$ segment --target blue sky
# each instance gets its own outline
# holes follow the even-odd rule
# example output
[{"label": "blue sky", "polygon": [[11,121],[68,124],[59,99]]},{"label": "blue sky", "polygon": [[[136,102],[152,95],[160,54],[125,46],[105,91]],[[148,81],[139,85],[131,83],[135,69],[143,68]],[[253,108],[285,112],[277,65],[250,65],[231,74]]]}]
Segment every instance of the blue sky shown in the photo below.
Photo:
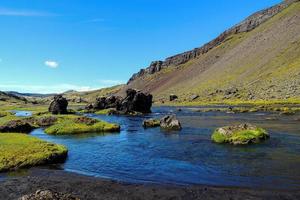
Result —
[{"label": "blue sky", "polygon": [[37,92],[41,93],[60,92],[72,89],[79,90],[89,90],[127,82],[131,75],[140,69],[148,66],[152,60],[162,60],[169,56],[200,46],[214,38],[226,29],[239,22],[252,13],[280,2],[280,0],[156,0],[44,0],[0,0],[0,7],[0,90],[4,91],[11,90],[22,92]]}]

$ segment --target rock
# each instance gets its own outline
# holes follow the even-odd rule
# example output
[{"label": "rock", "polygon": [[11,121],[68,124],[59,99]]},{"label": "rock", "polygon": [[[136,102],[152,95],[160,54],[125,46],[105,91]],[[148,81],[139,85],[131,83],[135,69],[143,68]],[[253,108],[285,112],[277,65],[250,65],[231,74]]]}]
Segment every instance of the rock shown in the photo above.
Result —
[{"label": "rock", "polygon": [[56,95],[54,98],[54,99],[51,103],[49,107],[49,112],[51,112],[53,114],[67,114],[68,112],[67,113],[68,101],[67,102],[66,98],[62,97],[62,95]]},{"label": "rock", "polygon": [[146,119],[148,120],[144,120],[143,123],[143,127],[146,128],[151,128],[160,126],[160,120],[156,119]]},{"label": "rock", "polygon": [[19,200],[81,200],[78,198],[74,197],[69,194],[58,193],[50,190],[37,190],[35,193],[27,195],[25,195],[18,199]]},{"label": "rock", "polygon": [[178,96],[174,94],[171,94],[169,97],[170,102],[171,101],[175,101],[174,100],[178,99]]},{"label": "rock", "polygon": [[14,120],[6,123],[5,125],[1,126],[0,127],[0,132],[5,133],[30,133],[35,127],[33,126],[29,123],[23,120]]},{"label": "rock", "polygon": [[89,105],[85,108],[89,110],[93,109],[96,110],[101,110],[110,108],[114,108],[118,107],[122,100],[122,98],[117,96],[112,96],[108,97],[103,97],[97,98],[95,103],[93,105]]},{"label": "rock", "polygon": [[117,108],[117,110],[122,112],[126,114],[127,113],[135,112],[142,113],[151,113],[152,102],[152,98],[153,98],[151,94],[146,94],[136,90],[132,89],[128,89],[126,92],[127,96],[125,97]]},{"label": "rock", "polygon": [[160,121],[160,126],[162,129],[171,130],[181,130],[182,128],[180,123],[178,119],[177,119],[175,115],[166,115],[168,116],[164,116]]},{"label": "rock", "polygon": [[244,124],[236,125],[232,126],[228,126],[216,129],[212,136],[212,140],[217,143],[228,143],[236,145],[244,144],[257,143],[266,139],[269,138],[269,134],[263,129],[255,126],[251,124],[246,123]]},{"label": "rock", "polygon": [[190,100],[193,101],[199,98],[199,95],[193,94],[195,95],[190,96]]}]

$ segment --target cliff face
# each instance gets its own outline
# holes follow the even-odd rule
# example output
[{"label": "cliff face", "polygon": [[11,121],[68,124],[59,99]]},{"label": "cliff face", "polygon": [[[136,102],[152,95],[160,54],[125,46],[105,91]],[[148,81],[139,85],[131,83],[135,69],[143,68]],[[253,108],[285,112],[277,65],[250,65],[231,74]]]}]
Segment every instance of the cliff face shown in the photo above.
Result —
[{"label": "cliff face", "polygon": [[215,39],[206,44],[199,48],[196,48],[190,51],[185,52],[168,58],[164,61],[155,61],[151,63],[149,67],[145,69],[141,69],[138,73],[135,74],[129,79],[128,84],[140,77],[150,74],[150,75],[160,71],[165,68],[173,66],[177,66],[185,63],[202,55],[207,53],[207,52],[221,44],[231,35],[251,31],[277,14],[279,13],[293,3],[300,0],[286,0],[281,3],[272,7],[266,9],[253,14],[243,21],[235,26],[224,32]]},{"label": "cliff face", "polygon": [[300,0],[290,0],[281,3],[272,7],[256,13],[252,15],[240,23],[228,30],[212,41],[199,48],[167,58],[165,61],[158,61],[152,62],[150,66],[133,75],[126,86],[118,93],[120,94],[128,88],[133,88],[152,93],[155,101],[168,101],[169,94],[176,94],[178,97],[178,102],[189,102],[192,96],[200,96],[195,101],[220,101],[225,99],[234,100],[278,100],[294,98],[300,99]]}]

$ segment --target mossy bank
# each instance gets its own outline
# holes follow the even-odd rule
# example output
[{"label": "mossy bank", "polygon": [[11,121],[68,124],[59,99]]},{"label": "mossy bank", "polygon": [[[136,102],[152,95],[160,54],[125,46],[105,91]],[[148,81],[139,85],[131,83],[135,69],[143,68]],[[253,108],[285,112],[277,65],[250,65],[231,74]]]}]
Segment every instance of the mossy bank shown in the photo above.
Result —
[{"label": "mossy bank", "polygon": [[8,171],[23,168],[40,165],[62,162],[66,159],[68,151],[66,147],[59,145],[43,141],[39,139],[24,134],[16,133],[0,133],[0,172]]}]

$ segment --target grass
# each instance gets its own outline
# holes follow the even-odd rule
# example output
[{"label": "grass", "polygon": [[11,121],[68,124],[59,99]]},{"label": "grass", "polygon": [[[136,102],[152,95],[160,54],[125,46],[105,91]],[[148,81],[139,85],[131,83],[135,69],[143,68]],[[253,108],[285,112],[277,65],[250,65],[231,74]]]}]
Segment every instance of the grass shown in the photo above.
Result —
[{"label": "grass", "polygon": [[[80,116],[72,115],[67,115],[65,116],[58,116],[58,121],[53,125],[45,129],[45,133],[52,135],[69,135],[87,133],[96,133],[115,132],[119,132],[120,130],[120,126],[116,124],[114,124],[99,120],[95,120],[92,124],[88,124],[84,122],[80,122],[77,120]],[[87,118],[85,119],[90,119],[91,121],[91,118]]]},{"label": "grass", "polygon": [[104,109],[102,110],[96,111],[95,114],[102,115],[107,115],[111,113],[114,109]]},{"label": "grass", "polygon": [[68,150],[64,146],[46,142],[28,135],[17,133],[0,133],[0,172],[13,170],[21,168],[53,163],[64,161],[67,155]]},{"label": "grass", "polygon": [[236,131],[231,134],[227,135],[221,134],[223,133],[218,132],[218,129],[214,131],[214,132],[211,137],[212,140],[217,143],[222,143],[239,144],[244,144],[255,143],[265,139],[269,137],[268,133],[264,129],[260,128],[256,128],[255,130],[246,130]]}]

